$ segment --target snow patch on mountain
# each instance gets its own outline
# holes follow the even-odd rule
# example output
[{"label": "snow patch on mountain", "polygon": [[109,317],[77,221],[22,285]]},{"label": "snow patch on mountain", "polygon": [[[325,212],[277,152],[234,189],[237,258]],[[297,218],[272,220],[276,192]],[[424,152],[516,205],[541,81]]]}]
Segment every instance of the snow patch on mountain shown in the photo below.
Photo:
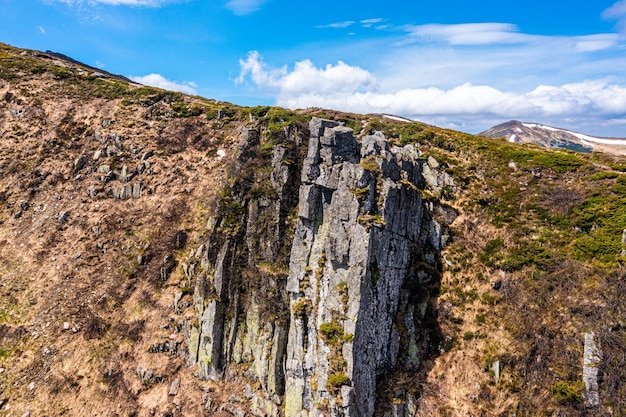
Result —
[{"label": "snow patch on mountain", "polygon": [[609,145],[626,146],[626,139],[614,139],[602,138],[596,137],[574,132],[568,130],[555,128],[549,126],[538,124],[526,123],[522,123],[523,126],[532,129],[537,128],[547,130],[553,132],[560,132],[568,134],[573,136],[579,139],[584,144],[588,146],[594,146],[594,144],[602,144]]}]

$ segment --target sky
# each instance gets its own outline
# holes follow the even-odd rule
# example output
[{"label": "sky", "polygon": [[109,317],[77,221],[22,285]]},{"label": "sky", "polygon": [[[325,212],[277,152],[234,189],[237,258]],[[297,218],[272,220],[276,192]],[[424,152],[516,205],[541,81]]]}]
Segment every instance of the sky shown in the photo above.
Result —
[{"label": "sky", "polygon": [[0,41],[21,48],[57,51],[87,64],[147,84],[242,105],[278,105],[289,108],[319,107],[362,113],[388,113],[474,134],[511,119],[540,123],[599,136],[626,137],[626,0],[509,0],[437,0],[336,1],[320,0],[312,3],[277,0],[0,0]]}]

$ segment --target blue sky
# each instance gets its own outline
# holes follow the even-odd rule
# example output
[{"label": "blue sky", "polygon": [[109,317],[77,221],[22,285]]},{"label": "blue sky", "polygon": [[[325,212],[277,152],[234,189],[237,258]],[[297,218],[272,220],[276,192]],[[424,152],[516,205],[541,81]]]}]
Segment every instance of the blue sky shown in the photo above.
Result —
[{"label": "blue sky", "polygon": [[442,126],[474,133],[510,119],[537,122],[597,135],[626,137],[626,0],[576,0],[565,2],[545,0],[421,1],[341,1],[318,0],[314,4],[275,0],[0,0],[1,17],[0,41],[19,47],[60,52],[83,62],[149,84],[244,105],[275,104],[291,108],[321,107],[360,112],[391,113]]}]

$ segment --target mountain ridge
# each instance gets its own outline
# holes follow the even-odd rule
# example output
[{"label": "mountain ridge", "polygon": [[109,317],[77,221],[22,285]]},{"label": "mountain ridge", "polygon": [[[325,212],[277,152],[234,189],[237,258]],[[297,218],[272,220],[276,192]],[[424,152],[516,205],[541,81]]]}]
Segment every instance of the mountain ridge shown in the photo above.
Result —
[{"label": "mountain ridge", "polygon": [[0,416],[45,415],[206,416],[447,416],[624,415],[626,411],[626,328],[624,258],[626,251],[626,159],[606,153],[583,154],[523,145],[376,115],[363,115],[320,109],[288,110],[270,106],[245,107],[138,85],[111,77],[99,78],[75,64],[0,45]]},{"label": "mountain ridge", "polygon": [[587,152],[600,151],[623,156],[626,152],[626,138],[620,138],[597,137],[576,132],[561,128],[557,128],[536,123],[523,122],[516,120],[512,120],[495,126],[479,133],[479,135],[496,138],[500,137],[514,143],[531,143],[546,147],[553,148],[567,149],[582,152]]}]

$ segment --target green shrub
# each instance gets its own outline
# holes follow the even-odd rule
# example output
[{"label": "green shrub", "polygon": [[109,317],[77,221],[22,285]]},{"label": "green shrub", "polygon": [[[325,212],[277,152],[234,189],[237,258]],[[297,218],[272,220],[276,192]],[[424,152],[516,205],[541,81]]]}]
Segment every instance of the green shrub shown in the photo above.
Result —
[{"label": "green shrub", "polygon": [[496,238],[491,240],[487,243],[483,252],[479,255],[479,259],[487,266],[494,266],[498,261],[502,259],[503,255],[502,253],[504,245],[504,241],[500,238]]},{"label": "green shrub", "polygon": [[614,172],[607,171],[603,171],[595,174],[591,176],[591,180],[597,181],[607,179],[614,179],[618,177],[619,175],[618,173]]},{"label": "green shrub", "polygon": [[381,169],[380,168],[377,159],[375,155],[372,155],[360,161],[359,166],[364,169],[373,173],[377,173],[377,174],[381,173]]},{"label": "green shrub", "polygon": [[562,381],[558,381],[551,387],[551,391],[556,401],[561,404],[571,404],[579,402],[582,400],[582,393],[584,385],[581,381],[577,381],[570,384],[566,382]]},{"label": "green shrub", "polygon": [[319,331],[323,340],[330,346],[335,346],[343,339],[344,335],[343,327],[335,320],[331,321],[333,322],[322,323],[319,328]]},{"label": "green shrub", "polygon": [[327,383],[329,389],[337,389],[341,387],[342,385],[346,385],[348,384],[350,380],[348,376],[346,374],[342,373],[334,373],[330,375],[329,375]]}]

